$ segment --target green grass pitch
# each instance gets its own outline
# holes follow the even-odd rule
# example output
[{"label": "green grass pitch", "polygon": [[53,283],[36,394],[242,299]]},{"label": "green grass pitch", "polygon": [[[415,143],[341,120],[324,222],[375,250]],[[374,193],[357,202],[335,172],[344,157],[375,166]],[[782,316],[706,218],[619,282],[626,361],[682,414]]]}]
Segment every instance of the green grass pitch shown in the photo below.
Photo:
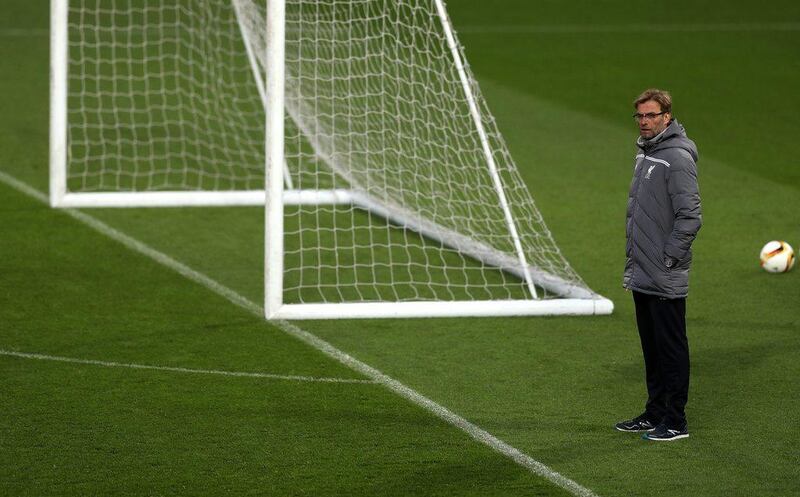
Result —
[{"label": "green grass pitch", "polygon": [[[563,253],[590,287],[616,302],[613,316],[586,318],[436,319],[303,322],[300,327],[404,384],[600,496],[799,496],[797,414],[800,402],[800,271],[771,276],[758,268],[757,253],[764,242],[782,238],[800,250],[800,161],[795,147],[800,130],[800,4],[784,0],[772,2],[592,2],[450,0],[448,8],[471,65],[517,163]],[[186,369],[356,380],[366,378],[206,288],[0,181],[0,495],[448,495],[559,496],[571,494],[376,383],[197,374]],[[687,312],[693,376],[687,412],[691,438],[657,446],[612,429],[613,422],[639,413],[644,398],[643,369],[630,296],[621,289],[625,204],[636,134],[630,101],[650,85],[672,90],[676,115],[699,146],[704,225],[697,240]],[[197,209],[86,210],[90,216],[228,287],[253,303],[262,300],[262,211],[256,208]],[[0,171],[44,193],[48,189],[48,2],[6,1],[0,23]],[[96,363],[43,360],[19,353],[79,359]],[[173,369],[117,367],[110,363],[147,365]]]}]

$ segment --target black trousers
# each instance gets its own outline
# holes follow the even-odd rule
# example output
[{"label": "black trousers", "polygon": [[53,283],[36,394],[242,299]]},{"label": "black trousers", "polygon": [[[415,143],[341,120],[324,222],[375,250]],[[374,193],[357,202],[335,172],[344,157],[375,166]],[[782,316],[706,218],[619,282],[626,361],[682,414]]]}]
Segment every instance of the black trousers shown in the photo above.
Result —
[{"label": "black trousers", "polygon": [[686,423],[685,408],[688,399],[690,364],[688,343],[685,321],[685,298],[669,299],[633,291],[637,323],[644,358],[648,396],[645,411],[648,419],[655,423],[662,422],[669,427],[681,427]]}]

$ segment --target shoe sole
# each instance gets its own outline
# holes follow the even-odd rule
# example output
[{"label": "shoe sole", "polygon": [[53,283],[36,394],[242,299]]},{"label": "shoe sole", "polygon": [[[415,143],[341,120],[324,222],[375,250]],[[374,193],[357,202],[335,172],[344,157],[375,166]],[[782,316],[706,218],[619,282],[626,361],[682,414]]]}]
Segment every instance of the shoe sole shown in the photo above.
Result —
[{"label": "shoe sole", "polygon": [[648,430],[638,429],[626,429],[615,426],[615,429],[621,432],[634,433],[648,433],[652,432],[656,428],[646,429]]},{"label": "shoe sole", "polygon": [[674,436],[669,438],[652,438],[646,435],[645,434],[642,438],[645,440],[654,441],[674,441],[679,439],[688,438],[690,434],[686,433],[688,434],[683,434]]}]

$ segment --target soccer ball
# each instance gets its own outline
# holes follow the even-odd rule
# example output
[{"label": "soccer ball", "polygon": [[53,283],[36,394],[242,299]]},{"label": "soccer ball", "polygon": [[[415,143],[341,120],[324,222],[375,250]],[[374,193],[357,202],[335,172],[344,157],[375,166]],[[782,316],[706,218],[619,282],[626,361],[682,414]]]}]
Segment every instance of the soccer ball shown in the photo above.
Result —
[{"label": "soccer ball", "polygon": [[760,255],[761,265],[764,270],[773,273],[781,273],[789,271],[793,266],[795,261],[794,252],[791,246],[787,243],[783,241],[769,241],[762,249]]}]

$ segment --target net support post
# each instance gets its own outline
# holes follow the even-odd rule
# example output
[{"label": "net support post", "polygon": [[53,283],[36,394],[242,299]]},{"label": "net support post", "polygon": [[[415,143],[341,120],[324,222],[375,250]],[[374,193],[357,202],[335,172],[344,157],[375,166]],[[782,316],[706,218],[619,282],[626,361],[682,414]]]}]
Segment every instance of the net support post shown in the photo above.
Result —
[{"label": "net support post", "polygon": [[266,165],[265,240],[265,318],[272,319],[283,305],[283,249],[284,241],[283,194],[284,136],[285,39],[285,0],[268,0],[266,15],[266,52],[265,56],[266,90]]},{"label": "net support post", "polygon": [[479,109],[471,87],[469,78],[467,74],[442,0],[435,0],[436,9],[446,37],[469,107],[470,112],[479,135],[484,155],[491,178],[504,214],[505,220],[516,251],[520,267],[532,298],[538,299],[537,292],[528,268],[527,258],[524,253],[519,235],[505,194],[500,176],[495,163]]},{"label": "net support post", "polygon": [[67,146],[67,97],[68,75],[68,0],[51,0],[50,9],[50,104],[49,153],[50,203],[51,207],[60,207],[66,192]]}]

